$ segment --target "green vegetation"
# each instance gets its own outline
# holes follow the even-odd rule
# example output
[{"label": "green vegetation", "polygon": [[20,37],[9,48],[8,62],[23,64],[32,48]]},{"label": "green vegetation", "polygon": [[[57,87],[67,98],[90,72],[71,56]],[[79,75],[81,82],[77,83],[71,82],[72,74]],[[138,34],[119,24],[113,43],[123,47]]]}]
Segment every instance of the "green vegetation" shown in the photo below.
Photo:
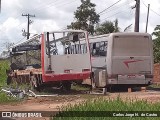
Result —
[{"label": "green vegetation", "polygon": [[0,92],[0,104],[2,104],[6,103],[4,104],[9,103],[16,102],[21,101],[16,98],[9,96],[6,95],[6,93]]},{"label": "green vegetation", "polygon": [[[147,120],[145,119],[152,120],[157,120],[160,118],[156,117],[155,118],[151,117],[103,117],[104,113],[104,112],[101,113],[101,112],[98,113],[98,111],[125,111],[127,112],[132,111],[159,111],[160,105],[160,103],[152,104],[154,103],[148,103],[147,101],[139,100],[134,101],[130,99],[130,100],[123,101],[118,97],[117,99],[113,100],[106,100],[102,99],[102,98],[91,101],[88,101],[77,105],[71,106],[71,105],[66,108],[67,107],[61,109],[64,111],[58,114],[57,114],[55,118],[52,119],[57,120],[111,120],[109,119],[119,120],[124,119],[129,120],[127,119],[133,120],[137,119],[142,120]],[[91,111],[89,112],[84,112],[82,111]],[[83,116],[81,117],[75,117],[77,116]],[[89,117],[83,117],[84,116],[89,116]],[[98,115],[96,116],[96,111]],[[76,111],[81,111],[81,113],[79,112]],[[65,116],[69,116],[70,117],[65,117]],[[93,116],[95,117],[90,117],[91,116]],[[99,114],[99,118],[98,116]],[[72,116],[74,117],[71,117]]]},{"label": "green vegetation", "polygon": [[90,89],[88,86],[86,87],[82,85],[72,85],[71,89],[72,87],[72,90],[83,91],[91,90]]},{"label": "green vegetation", "polygon": [[[6,83],[7,76],[6,73],[6,69],[9,69],[9,61],[7,60],[0,60],[0,89],[1,91],[1,87],[6,86],[7,86]],[[0,105],[2,103],[17,102],[18,100],[17,99],[6,95],[6,93],[2,92],[0,92]]]},{"label": "green vegetation", "polygon": [[69,29],[76,29],[80,30],[78,29],[86,30],[91,34],[93,35],[94,31],[94,25],[98,23],[99,21],[99,17],[100,17],[96,12],[95,7],[96,5],[89,0],[81,0],[81,4],[74,13],[75,22],[72,22],[70,26],[69,24],[67,27]]},{"label": "green vegetation", "polygon": [[154,55],[153,53],[154,57],[154,63],[159,63],[160,61],[160,25],[157,25],[155,28],[153,33],[151,34],[154,35],[156,37],[153,41],[153,49],[154,53],[153,51]]},{"label": "green vegetation", "polygon": [[117,18],[114,22],[110,21],[106,21],[101,24],[97,26],[95,31],[97,35],[107,34],[115,32],[119,32],[120,30],[120,28],[118,26],[118,20]]},{"label": "green vegetation", "polygon": [[7,76],[6,73],[6,69],[10,68],[9,67],[9,61],[7,60],[0,60],[0,86],[6,85],[6,80]]},{"label": "green vegetation", "polygon": [[160,89],[160,84],[153,84],[147,87],[148,88],[153,89],[151,90],[158,88],[156,89]]}]

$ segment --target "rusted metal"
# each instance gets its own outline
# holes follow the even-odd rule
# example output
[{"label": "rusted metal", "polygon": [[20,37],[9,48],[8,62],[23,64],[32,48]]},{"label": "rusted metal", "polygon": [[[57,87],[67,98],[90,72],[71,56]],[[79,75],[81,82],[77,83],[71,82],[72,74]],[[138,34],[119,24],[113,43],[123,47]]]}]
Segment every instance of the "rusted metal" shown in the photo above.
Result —
[{"label": "rusted metal", "polygon": [[10,76],[11,76],[12,80],[12,82],[15,82],[19,84],[30,83],[31,81],[31,76],[37,76],[38,79],[41,79],[42,71],[41,69],[36,69],[32,68],[34,69],[20,70],[15,70],[10,74],[7,75]]}]

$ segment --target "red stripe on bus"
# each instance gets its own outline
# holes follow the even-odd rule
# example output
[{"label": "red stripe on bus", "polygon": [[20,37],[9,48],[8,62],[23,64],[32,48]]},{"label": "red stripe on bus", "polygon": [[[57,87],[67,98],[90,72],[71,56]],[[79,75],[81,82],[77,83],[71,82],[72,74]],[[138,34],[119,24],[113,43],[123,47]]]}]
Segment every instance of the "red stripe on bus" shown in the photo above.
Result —
[{"label": "red stripe on bus", "polygon": [[124,63],[127,67],[128,69],[129,67],[129,63],[139,62],[140,61],[144,61],[142,60],[126,60],[128,61],[124,61]]},{"label": "red stripe on bus", "polygon": [[43,81],[45,82],[54,81],[69,80],[77,80],[86,79],[90,77],[90,73],[92,72],[85,72],[81,73],[77,73],[63,74],[47,74],[43,75]]}]

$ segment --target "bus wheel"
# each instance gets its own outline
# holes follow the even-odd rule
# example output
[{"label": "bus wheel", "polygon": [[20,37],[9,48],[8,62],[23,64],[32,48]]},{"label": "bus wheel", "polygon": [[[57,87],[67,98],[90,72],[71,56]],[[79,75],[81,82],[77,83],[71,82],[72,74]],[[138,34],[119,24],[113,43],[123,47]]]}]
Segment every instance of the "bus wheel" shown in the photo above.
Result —
[{"label": "bus wheel", "polygon": [[70,91],[71,89],[71,82],[69,81],[63,81],[62,84],[62,90],[66,91]]}]

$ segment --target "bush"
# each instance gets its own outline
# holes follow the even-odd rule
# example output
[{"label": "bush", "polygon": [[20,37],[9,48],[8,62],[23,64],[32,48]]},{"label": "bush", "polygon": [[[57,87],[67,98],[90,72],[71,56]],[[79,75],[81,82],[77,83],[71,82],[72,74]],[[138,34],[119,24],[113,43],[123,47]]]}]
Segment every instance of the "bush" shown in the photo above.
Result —
[{"label": "bush", "polygon": [[19,99],[9,96],[7,96],[6,93],[0,92],[0,103],[7,103],[11,102],[15,102]]},{"label": "bush", "polygon": [[7,60],[0,60],[0,86],[6,85],[6,81],[7,77],[6,73],[6,69],[9,69],[9,61]]}]

